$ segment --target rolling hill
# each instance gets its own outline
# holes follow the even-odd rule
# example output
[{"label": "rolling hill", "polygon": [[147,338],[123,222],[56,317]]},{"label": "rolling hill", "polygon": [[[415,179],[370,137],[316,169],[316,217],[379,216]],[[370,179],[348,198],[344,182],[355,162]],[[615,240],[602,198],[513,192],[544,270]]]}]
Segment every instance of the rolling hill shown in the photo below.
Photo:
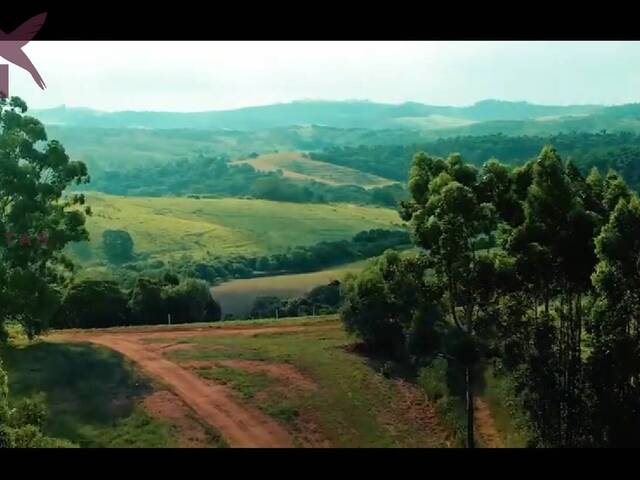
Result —
[{"label": "rolling hill", "polygon": [[295,102],[225,111],[205,112],[103,112],[79,108],[59,108],[34,111],[34,115],[46,124],[49,137],[60,140],[73,158],[86,162],[93,176],[111,170],[124,170],[153,163],[163,163],[201,155],[223,155],[239,160],[258,154],[293,151],[314,152],[337,146],[384,145],[408,145],[434,141],[444,138],[501,134],[509,136],[528,135],[546,136],[575,132],[598,133],[602,131],[640,133],[640,103],[608,107],[591,105],[575,106],[543,106],[520,102],[507,102],[488,100],[466,107],[442,107],[411,103],[393,105],[370,102]]},{"label": "rolling hill", "polygon": [[86,220],[91,239],[89,245],[75,246],[71,253],[87,262],[103,259],[101,244],[102,232],[106,229],[123,229],[129,232],[134,242],[134,251],[154,259],[175,259],[185,256],[199,258],[213,254],[223,256],[242,254],[252,255],[281,251],[291,246],[310,245],[323,241],[348,239],[360,231],[375,228],[387,228],[401,223],[397,213],[391,209],[357,206],[349,204],[298,204],[233,198],[217,199],[196,199],[184,197],[163,197],[155,198],[114,196],[92,193],[87,196],[87,202],[93,210],[93,215]]},{"label": "rolling hill", "polygon": [[310,159],[307,155],[300,152],[290,151],[262,155],[252,158],[231,162],[231,164],[249,164],[259,171],[282,171],[284,177],[296,180],[311,180],[332,185],[358,185],[364,187],[377,187],[392,184],[391,180],[350,168]]},{"label": "rolling hill", "polygon": [[389,104],[366,101],[301,101],[228,110],[193,112],[160,112],[138,111],[105,112],[84,108],[69,108],[62,106],[50,109],[35,110],[36,115],[46,124],[57,125],[109,128],[165,129],[206,129],[257,130],[296,125],[308,125],[312,124],[342,128],[400,128],[412,125],[405,119],[430,119],[432,128],[439,128],[442,119],[445,127],[451,125],[451,118],[456,123],[480,122],[499,120],[525,120],[548,116],[560,116],[597,113],[607,107],[593,105],[552,106],[494,100],[484,100],[469,106],[436,106],[413,102],[398,104]]}]

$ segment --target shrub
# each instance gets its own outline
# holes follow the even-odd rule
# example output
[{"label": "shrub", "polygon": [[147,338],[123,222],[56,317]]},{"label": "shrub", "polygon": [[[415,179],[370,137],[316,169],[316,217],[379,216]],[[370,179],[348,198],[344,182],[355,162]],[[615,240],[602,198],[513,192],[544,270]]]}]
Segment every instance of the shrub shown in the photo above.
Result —
[{"label": "shrub", "polygon": [[167,317],[167,308],[161,284],[147,278],[138,278],[134,287],[131,293],[131,297],[129,301],[129,306],[131,319],[131,323],[137,325],[152,324],[163,323]]},{"label": "shrub", "polygon": [[165,289],[165,298],[167,303],[167,307],[172,319],[172,323],[190,323],[208,321],[216,321],[220,320],[220,307],[214,300],[211,295],[209,287],[206,282],[194,279],[188,279],[179,285]]},{"label": "shrub", "polygon": [[129,233],[124,230],[105,230],[102,235],[103,251],[109,262],[116,264],[124,263],[133,259],[133,241]]},{"label": "shrub", "polygon": [[12,413],[11,418],[11,424],[15,427],[30,425],[38,429],[42,429],[48,413],[43,397],[39,396],[34,398],[24,399],[20,401],[15,405],[15,409]]},{"label": "shrub", "polygon": [[53,320],[53,325],[58,328],[95,328],[128,325],[129,321],[128,297],[115,282],[106,280],[86,280],[71,285],[62,299],[62,303]]}]

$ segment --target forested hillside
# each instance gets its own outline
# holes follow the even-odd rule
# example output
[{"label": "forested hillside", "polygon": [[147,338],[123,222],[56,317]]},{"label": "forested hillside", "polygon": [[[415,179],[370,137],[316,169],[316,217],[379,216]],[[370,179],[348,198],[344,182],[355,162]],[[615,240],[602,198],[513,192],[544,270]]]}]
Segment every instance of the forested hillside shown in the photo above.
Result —
[{"label": "forested hillside", "polygon": [[471,163],[477,166],[492,158],[513,165],[521,164],[535,157],[542,147],[549,144],[554,146],[565,159],[570,160],[584,173],[588,174],[591,168],[596,167],[605,173],[610,168],[619,172],[635,188],[640,187],[640,135],[628,132],[612,133],[602,132],[598,133],[573,133],[544,136],[511,136],[502,134],[479,136],[468,136],[439,139],[435,141],[409,145],[337,146],[309,154],[313,159],[345,166],[399,181],[405,181],[412,157],[416,153],[422,151],[438,156],[445,156],[452,152],[458,152]]}]

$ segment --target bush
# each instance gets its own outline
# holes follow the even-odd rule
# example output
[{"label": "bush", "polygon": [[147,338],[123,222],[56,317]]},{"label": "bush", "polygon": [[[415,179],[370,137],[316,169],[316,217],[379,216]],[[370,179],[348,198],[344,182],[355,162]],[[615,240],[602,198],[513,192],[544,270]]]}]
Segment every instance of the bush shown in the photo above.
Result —
[{"label": "bush", "polygon": [[16,443],[15,434],[15,430],[7,425],[0,423],[0,448],[15,448]]},{"label": "bush", "polygon": [[377,267],[364,270],[359,276],[349,276],[344,280],[342,293],[344,301],[341,311],[341,317],[346,329],[349,333],[355,334],[375,350],[385,352],[396,351],[399,345],[404,343],[404,338],[402,326],[398,321],[395,309],[386,292],[385,281]]},{"label": "bush", "polygon": [[214,300],[211,295],[209,287],[206,282],[194,279],[188,279],[179,285],[169,288],[165,290],[165,296],[168,310],[171,315],[172,323],[191,323],[209,321],[219,321],[221,311],[219,306]]},{"label": "bush", "polygon": [[158,282],[145,278],[138,278],[134,288],[131,293],[129,304],[131,324],[138,325],[164,323],[167,317],[168,312],[166,302],[163,293],[162,285]]},{"label": "bush", "polygon": [[278,297],[272,296],[258,296],[254,301],[250,314],[250,318],[271,318],[275,317],[276,313],[276,309],[282,309],[281,301]]},{"label": "bush", "polygon": [[306,299],[313,304],[318,304],[324,306],[337,308],[341,302],[341,296],[340,291],[341,285],[339,281],[335,280],[326,285],[319,286],[314,288],[306,295]]},{"label": "bush", "polygon": [[85,280],[72,285],[63,297],[61,305],[53,320],[53,325],[57,328],[95,328],[128,325],[130,321],[127,296],[115,282],[106,280]]},{"label": "bush", "polygon": [[133,241],[129,233],[124,230],[105,230],[102,235],[103,251],[110,263],[119,264],[127,262],[133,259]]},{"label": "bush", "polygon": [[11,417],[11,423],[13,427],[25,426],[29,425],[41,430],[44,427],[44,423],[48,414],[46,406],[42,397],[34,397],[36,398],[24,399],[17,403]]},{"label": "bush", "polygon": [[358,275],[348,275],[343,282],[341,294],[343,299],[343,304],[340,311],[343,323],[348,332],[355,334],[374,350],[393,354],[398,358],[406,359],[407,352],[406,339],[406,331],[410,328],[412,320],[419,311],[427,309],[426,298],[418,298],[419,293],[427,293],[424,287],[423,278],[426,269],[421,257],[403,258],[395,251],[387,251]]},{"label": "bush", "polygon": [[38,448],[42,445],[43,435],[41,431],[36,427],[32,425],[28,425],[14,429],[14,448]]},{"label": "bush", "polygon": [[0,448],[35,448],[70,447],[75,445],[68,441],[55,439],[44,436],[41,430],[46,420],[47,411],[42,397],[37,397],[19,402],[13,410],[9,408],[8,378],[2,367],[2,363],[0,360]]}]

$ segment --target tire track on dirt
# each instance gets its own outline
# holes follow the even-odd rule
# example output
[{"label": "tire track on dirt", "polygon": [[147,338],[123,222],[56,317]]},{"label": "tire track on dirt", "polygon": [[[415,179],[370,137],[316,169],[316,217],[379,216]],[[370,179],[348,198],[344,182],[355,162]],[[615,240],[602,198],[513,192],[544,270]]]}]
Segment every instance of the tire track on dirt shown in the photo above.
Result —
[{"label": "tire track on dirt", "polygon": [[474,409],[475,425],[478,435],[486,448],[503,448],[504,446],[501,438],[495,426],[494,420],[488,404],[482,399],[476,396],[474,403]]},{"label": "tire track on dirt", "polygon": [[[210,381],[206,381],[190,371],[164,358],[161,354],[139,341],[142,338],[154,337],[159,333],[163,336],[169,332],[151,332],[145,333],[120,333],[114,334],[104,333],[69,335],[55,335],[54,338],[70,341],[88,341],[115,350],[133,361],[150,375],[165,384],[206,422],[220,432],[231,447],[251,448],[256,447],[262,448],[269,447],[281,448],[293,447],[293,440],[289,433],[278,423],[255,408],[240,402],[230,389],[224,386]],[[251,334],[263,333],[266,329],[271,332],[279,329],[257,328]],[[238,334],[236,330],[226,333],[231,335]],[[248,328],[241,334],[249,334]],[[222,330],[216,334],[223,334]]]}]

